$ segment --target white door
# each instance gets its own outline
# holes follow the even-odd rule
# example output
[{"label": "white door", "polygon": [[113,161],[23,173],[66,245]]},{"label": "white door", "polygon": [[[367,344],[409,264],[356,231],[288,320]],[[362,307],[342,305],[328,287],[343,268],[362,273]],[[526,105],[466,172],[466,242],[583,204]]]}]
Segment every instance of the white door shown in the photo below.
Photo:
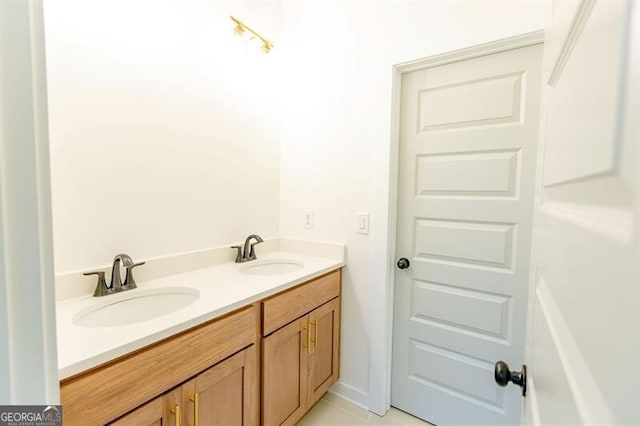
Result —
[{"label": "white door", "polygon": [[640,3],[630,1],[604,0],[598,2],[562,0],[556,4],[545,50],[546,124],[542,133],[542,176],[536,206],[533,240],[533,275],[535,286],[533,297],[530,351],[528,349],[529,394],[526,400],[524,422],[538,424],[640,424],[640,307],[639,181],[640,109],[638,105],[640,94],[638,60],[640,51],[638,10]]},{"label": "white door", "polygon": [[438,425],[467,423],[502,424],[519,423],[521,416],[521,397],[517,387],[501,388],[494,383],[494,364],[498,359],[520,366],[524,357],[535,168],[539,121],[539,98],[541,85],[542,43],[406,73],[402,76],[397,245],[397,256],[409,259],[410,267],[396,272],[392,380],[392,405]]}]

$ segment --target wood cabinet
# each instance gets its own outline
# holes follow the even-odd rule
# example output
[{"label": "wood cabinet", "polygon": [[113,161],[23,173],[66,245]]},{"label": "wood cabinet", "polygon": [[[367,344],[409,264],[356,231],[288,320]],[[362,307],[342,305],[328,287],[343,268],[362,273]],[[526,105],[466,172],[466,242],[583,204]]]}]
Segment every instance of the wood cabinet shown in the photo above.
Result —
[{"label": "wood cabinet", "polygon": [[[223,361],[238,352],[253,345],[257,347],[259,343],[260,308],[255,304],[196,327],[98,367],[88,372],[63,380],[61,384],[61,398],[63,406],[63,421],[65,425],[104,425],[193,378],[198,374]],[[252,406],[259,404],[257,383],[254,397],[245,401]],[[260,364],[256,355],[253,360],[256,371]]]},{"label": "wood cabinet", "polygon": [[[262,420],[264,426],[281,425],[293,425],[319,400],[339,376],[340,290],[340,273],[337,271],[264,302],[263,317],[280,318],[277,322],[291,321],[262,339]],[[278,312],[268,312],[275,306],[285,308]],[[263,321],[263,330],[271,330],[266,325],[268,321]],[[292,306],[282,300],[293,303],[294,298],[298,303]],[[300,315],[301,311],[303,315],[292,320],[291,316]]]},{"label": "wood cabinet", "polygon": [[340,299],[336,298],[313,311],[309,315],[309,319],[311,339],[311,348],[309,352],[308,373],[308,403],[311,407],[326,393],[331,385],[336,382],[339,376],[340,312]]},{"label": "wood cabinet", "polygon": [[61,382],[61,396],[63,407],[63,421],[65,425],[158,426],[268,425],[295,424],[339,377],[340,274],[337,270],[269,298],[183,332]]},{"label": "wood cabinet", "polygon": [[308,371],[308,356],[307,352],[308,338],[308,317],[304,316],[277,331],[262,340],[262,416],[264,425],[294,424],[303,415],[308,404],[307,379],[308,375],[301,373]]},{"label": "wood cabinet", "polygon": [[258,362],[256,346],[251,346],[200,374],[182,386],[183,403],[185,410],[184,424],[197,426],[220,425],[241,425],[246,426],[259,424],[258,376],[257,372]]},{"label": "wood cabinet", "polygon": [[222,425],[231,425],[246,426],[259,424],[258,413],[257,351],[255,344],[208,369],[182,385],[158,397],[109,424],[109,426],[168,426],[191,425],[195,426]]}]

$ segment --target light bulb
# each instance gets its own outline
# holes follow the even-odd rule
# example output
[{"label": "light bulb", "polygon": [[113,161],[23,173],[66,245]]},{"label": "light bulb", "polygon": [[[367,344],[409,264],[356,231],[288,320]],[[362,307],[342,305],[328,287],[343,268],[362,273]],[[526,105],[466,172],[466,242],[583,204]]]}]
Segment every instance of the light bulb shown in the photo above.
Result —
[{"label": "light bulb", "polygon": [[233,30],[236,35],[241,36],[243,35],[245,31],[243,27],[239,24],[236,24]]}]

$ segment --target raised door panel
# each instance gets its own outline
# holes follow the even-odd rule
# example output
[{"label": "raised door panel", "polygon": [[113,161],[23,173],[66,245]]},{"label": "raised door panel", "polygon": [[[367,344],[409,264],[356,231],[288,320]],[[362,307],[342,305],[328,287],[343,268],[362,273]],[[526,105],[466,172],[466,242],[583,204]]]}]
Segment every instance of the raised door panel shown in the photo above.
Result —
[{"label": "raised door panel", "polygon": [[262,417],[264,426],[293,424],[302,417],[307,406],[307,382],[309,335],[307,331],[308,323],[308,316],[304,316],[270,335],[262,340]]},{"label": "raised door panel", "polygon": [[308,402],[311,406],[320,399],[333,383],[335,383],[339,375],[339,350],[340,298],[337,298],[309,313],[309,320],[311,336],[311,350],[309,356],[309,374],[308,389],[309,395]]},{"label": "raised door panel", "polygon": [[[415,195],[420,196],[448,196],[471,197],[477,196],[513,198],[517,196],[518,171],[520,164],[520,156],[518,151],[514,149],[507,149],[498,151],[479,153],[425,154],[417,155],[416,160],[416,172]],[[491,173],[486,172],[491,169]]]},{"label": "raised door panel", "polygon": [[525,72],[519,71],[510,73],[481,78],[475,78],[471,80],[427,88],[418,92],[419,100],[418,109],[419,121],[418,132],[469,127],[517,122],[521,119],[522,78]]},{"label": "raised door panel", "polygon": [[[624,1],[600,2],[585,2],[578,6],[575,24],[570,33],[572,40],[567,41],[556,62],[547,81],[548,86],[544,162],[544,186],[552,188],[582,180],[596,180],[605,174],[616,175],[619,154],[623,139],[619,137],[621,78],[625,64],[628,35],[627,22],[630,4]],[[573,78],[573,76],[585,76],[584,70],[589,70],[588,78]],[[568,7],[562,3],[559,9]]]},{"label": "raised door panel", "polygon": [[187,425],[242,425],[247,426],[259,424],[257,409],[259,401],[257,377],[257,352],[255,346],[251,346],[214,366],[197,376],[192,380],[182,386],[182,402],[185,409],[185,417]]}]

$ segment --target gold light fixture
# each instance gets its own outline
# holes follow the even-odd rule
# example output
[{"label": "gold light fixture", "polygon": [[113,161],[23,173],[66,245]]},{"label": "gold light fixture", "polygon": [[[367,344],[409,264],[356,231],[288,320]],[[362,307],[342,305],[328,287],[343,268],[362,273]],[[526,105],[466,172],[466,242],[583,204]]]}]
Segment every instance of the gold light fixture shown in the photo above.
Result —
[{"label": "gold light fixture", "polygon": [[250,33],[250,39],[258,39],[261,43],[261,50],[267,54],[273,48],[274,44],[257,32],[243,23],[243,22],[231,15],[230,18],[235,24],[233,30],[236,35],[243,36],[246,32]]}]

